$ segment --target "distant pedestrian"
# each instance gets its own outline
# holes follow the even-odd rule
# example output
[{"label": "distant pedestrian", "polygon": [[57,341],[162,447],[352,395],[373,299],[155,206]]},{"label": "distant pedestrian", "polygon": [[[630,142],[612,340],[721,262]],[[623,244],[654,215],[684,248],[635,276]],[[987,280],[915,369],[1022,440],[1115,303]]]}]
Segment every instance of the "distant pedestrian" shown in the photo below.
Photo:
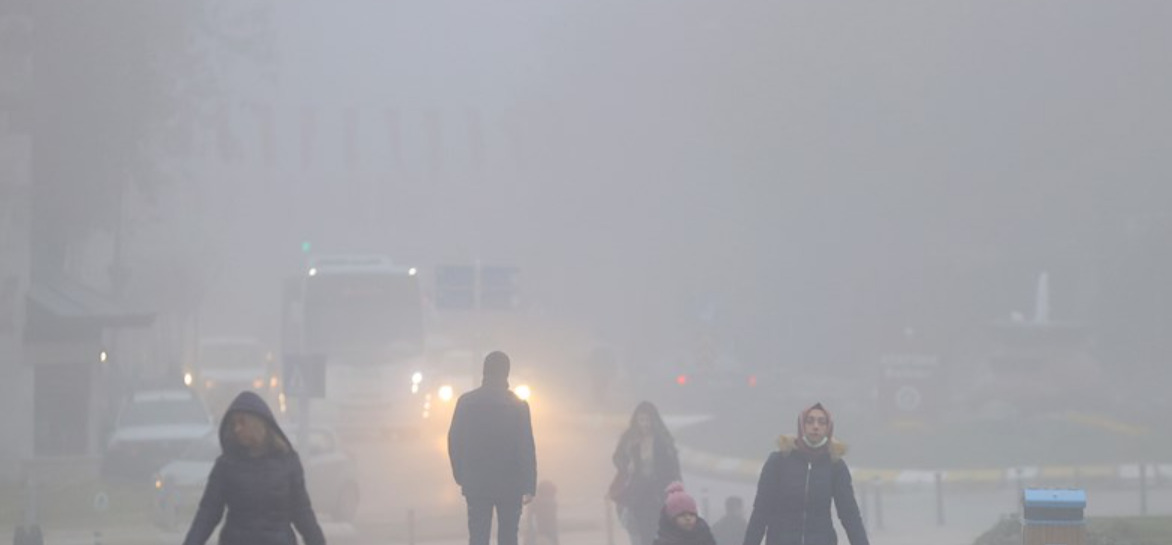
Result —
[{"label": "distant pedestrian", "polygon": [[489,545],[494,509],[498,525],[497,545],[517,545],[522,506],[531,502],[536,492],[536,457],[529,405],[509,390],[510,360],[505,353],[497,351],[488,354],[484,362],[482,387],[463,394],[457,401],[448,435],[448,450],[454,477],[467,501],[470,545]]},{"label": "distant pedestrian", "polygon": [[557,488],[555,484],[547,480],[543,480],[537,484],[537,493],[533,501],[528,506],[528,511],[525,538],[525,545],[559,545],[559,534]]},{"label": "distant pedestrian", "polygon": [[274,418],[270,409],[255,392],[245,391],[238,395],[225,412],[219,434],[222,452],[213,465],[196,514],[183,545],[204,545],[227,511],[226,521],[220,531],[219,545],[297,545],[294,528],[300,533],[305,545],[324,545],[326,541],[314,514],[306,488],[304,472],[300,459]]},{"label": "distant pedestrian", "polygon": [[681,483],[677,482],[671,484],[666,490],[666,499],[659,520],[657,534],[653,545],[716,545],[713,535],[706,522],[699,516],[695,500],[685,490]]},{"label": "distant pedestrian", "polygon": [[801,412],[798,419],[798,436],[783,436],[779,438],[779,449],[770,455],[762,470],[743,545],[759,545],[767,535],[767,545],[836,545],[837,539],[830,512],[833,503],[851,545],[869,545],[851,482],[850,472],[843,458],[847,447],[833,439],[833,421],[828,411],[819,403]]},{"label": "distant pedestrian", "polygon": [[622,521],[630,537],[630,545],[651,545],[655,539],[660,512],[666,498],[666,489],[669,484],[682,480],[677,450],[673,438],[655,406],[649,402],[642,402],[635,409],[628,428],[622,435],[612,457],[616,470],[616,476],[608,495],[615,501]]},{"label": "distant pedestrian", "polygon": [[743,499],[739,496],[729,496],[725,502],[725,513],[723,517],[710,526],[717,545],[742,545],[748,522],[745,516]]}]

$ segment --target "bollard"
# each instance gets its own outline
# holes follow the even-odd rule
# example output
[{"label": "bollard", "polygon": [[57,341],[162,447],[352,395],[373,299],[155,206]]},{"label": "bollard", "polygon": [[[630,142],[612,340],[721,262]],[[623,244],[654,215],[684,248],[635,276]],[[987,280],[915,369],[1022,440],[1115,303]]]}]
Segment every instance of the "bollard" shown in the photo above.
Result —
[{"label": "bollard", "polygon": [[611,501],[605,497],[603,501],[604,513],[604,519],[607,545],[615,545],[613,511],[611,507]]},{"label": "bollard", "polygon": [[876,524],[876,530],[884,530],[884,521],[882,503],[882,487],[878,478],[874,479],[875,485],[873,493],[874,501],[874,513]]},{"label": "bollard", "polygon": [[1142,463],[1139,466],[1139,477],[1140,499],[1140,516],[1148,516],[1148,494],[1147,473],[1146,469],[1148,464]]},{"label": "bollard", "polygon": [[710,515],[710,510],[709,491],[706,487],[701,490],[702,497],[701,502],[701,517],[707,520],[711,520]]},{"label": "bollard", "polygon": [[32,528],[36,527],[39,521],[39,487],[35,475],[31,475],[25,480],[26,492],[26,502],[25,523],[31,533]]},{"label": "bollard", "polygon": [[415,545],[415,537],[416,529],[415,531],[416,519],[414,509],[409,509],[407,513],[407,545]]},{"label": "bollard", "polygon": [[945,523],[945,517],[943,495],[943,484],[942,473],[938,471],[934,475],[935,487],[936,509],[936,518],[938,526],[943,526]]},{"label": "bollard", "polygon": [[102,535],[101,531],[94,531],[94,545],[102,545]]},{"label": "bollard", "polygon": [[868,498],[870,489],[870,485],[865,481],[861,481],[858,490],[856,501],[860,508],[860,517],[865,527],[869,527],[869,517]]}]

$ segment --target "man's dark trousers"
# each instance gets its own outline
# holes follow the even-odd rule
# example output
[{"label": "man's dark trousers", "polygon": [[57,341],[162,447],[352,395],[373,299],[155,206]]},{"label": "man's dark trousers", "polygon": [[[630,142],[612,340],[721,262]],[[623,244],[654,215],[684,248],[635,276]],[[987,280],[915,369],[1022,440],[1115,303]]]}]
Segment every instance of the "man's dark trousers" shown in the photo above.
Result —
[{"label": "man's dark trousers", "polygon": [[489,545],[493,512],[496,511],[498,528],[497,539],[497,545],[517,545],[519,524],[522,508],[522,498],[518,496],[511,498],[474,497],[467,497],[468,511],[468,524],[470,540],[470,545]]}]

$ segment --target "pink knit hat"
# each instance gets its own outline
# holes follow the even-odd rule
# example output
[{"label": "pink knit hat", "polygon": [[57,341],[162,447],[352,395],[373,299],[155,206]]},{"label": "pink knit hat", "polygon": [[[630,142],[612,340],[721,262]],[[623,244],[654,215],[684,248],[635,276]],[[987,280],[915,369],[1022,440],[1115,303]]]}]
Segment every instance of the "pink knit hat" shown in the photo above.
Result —
[{"label": "pink knit hat", "polygon": [[685,513],[697,514],[698,512],[696,501],[685,491],[682,483],[678,482],[674,482],[666,488],[667,495],[664,508],[667,515],[672,518]]}]

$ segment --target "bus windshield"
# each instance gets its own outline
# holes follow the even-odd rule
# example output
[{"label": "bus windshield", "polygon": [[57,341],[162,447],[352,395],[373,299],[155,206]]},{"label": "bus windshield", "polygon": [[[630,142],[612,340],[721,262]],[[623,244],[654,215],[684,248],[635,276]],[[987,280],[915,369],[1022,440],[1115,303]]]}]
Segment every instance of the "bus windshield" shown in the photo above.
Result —
[{"label": "bus windshield", "polygon": [[398,353],[421,351],[423,341],[422,304],[417,282],[413,276],[386,274],[352,274],[326,275],[320,274],[307,280],[305,289],[304,318],[306,347],[311,353],[336,354],[349,352],[384,353],[392,357]]}]

